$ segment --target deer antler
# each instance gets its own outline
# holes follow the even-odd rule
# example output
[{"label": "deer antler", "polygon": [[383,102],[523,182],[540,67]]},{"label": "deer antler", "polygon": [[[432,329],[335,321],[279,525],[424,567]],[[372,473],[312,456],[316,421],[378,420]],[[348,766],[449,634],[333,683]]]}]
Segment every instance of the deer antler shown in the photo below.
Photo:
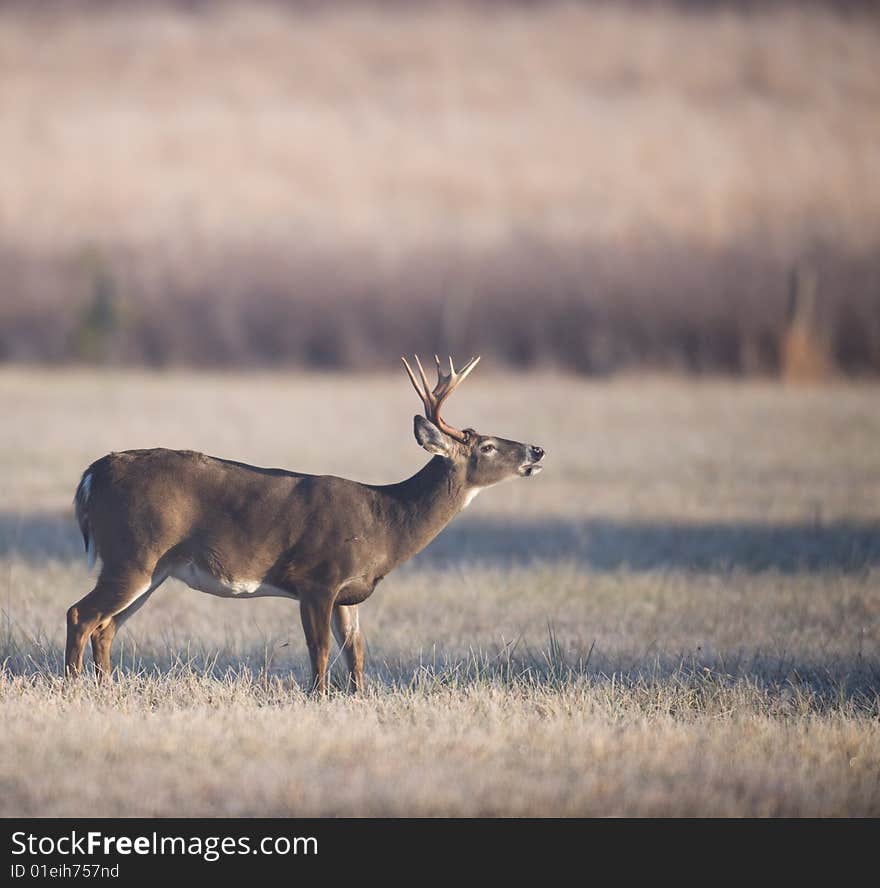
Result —
[{"label": "deer antler", "polygon": [[411,382],[424,405],[426,417],[445,433],[463,442],[468,438],[464,432],[449,425],[440,417],[440,409],[445,400],[469,374],[480,360],[479,356],[471,359],[460,371],[456,372],[450,355],[449,360],[449,374],[443,374],[439,357],[435,355],[438,379],[436,386],[430,391],[426,376],[418,356],[414,356],[421,380],[421,386],[405,357],[401,358]]}]

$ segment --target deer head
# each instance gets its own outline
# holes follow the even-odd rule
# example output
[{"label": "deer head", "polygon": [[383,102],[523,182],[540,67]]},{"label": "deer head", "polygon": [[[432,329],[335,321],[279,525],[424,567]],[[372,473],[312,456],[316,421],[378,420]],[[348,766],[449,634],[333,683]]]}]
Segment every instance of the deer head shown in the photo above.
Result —
[{"label": "deer head", "polygon": [[473,358],[457,373],[450,356],[448,373],[443,372],[439,357],[435,355],[438,381],[431,390],[418,356],[413,356],[419,375],[418,379],[406,359],[402,358],[407,373],[424,406],[425,416],[414,416],[414,431],[417,442],[428,452],[455,462],[465,471],[465,485],[474,491],[512,477],[531,477],[542,470],[543,448],[490,435],[483,435],[471,428],[460,430],[448,424],[440,415],[440,409],[449,396],[476,366],[480,358]]}]

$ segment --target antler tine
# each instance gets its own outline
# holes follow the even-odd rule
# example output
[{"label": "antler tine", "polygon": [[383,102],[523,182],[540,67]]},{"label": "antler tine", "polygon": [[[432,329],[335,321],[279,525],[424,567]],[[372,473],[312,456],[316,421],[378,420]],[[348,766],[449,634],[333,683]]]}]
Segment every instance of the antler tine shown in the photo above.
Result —
[{"label": "antler tine", "polygon": [[434,393],[441,395],[441,403],[470,373],[479,361],[480,357],[478,356],[473,358],[458,372],[455,371],[453,362],[451,356],[449,359],[450,370],[449,374],[442,374],[438,360],[438,384]]},{"label": "antler tine", "polygon": [[431,394],[431,390],[428,383],[426,376],[418,355],[414,355],[414,359],[415,359],[424,388],[425,393],[429,395]]},{"label": "antler tine", "polygon": [[[472,371],[480,361],[481,357],[479,356],[474,356],[456,375],[453,371],[453,374],[456,378],[456,385],[460,384]],[[451,365],[451,358],[450,360],[450,367]]]},{"label": "antler tine", "polygon": [[[405,357],[401,356],[405,369],[413,386],[422,401],[427,411],[429,408],[428,391],[426,386],[423,388],[419,383],[413,371]],[[421,375],[424,382],[424,374]]]},{"label": "antler tine", "polygon": [[444,373],[439,357],[434,355],[437,368],[438,381],[432,393],[436,395],[444,395],[447,391],[451,392],[472,370],[480,359],[479,357],[474,357],[459,371],[455,371],[453,360],[451,356],[449,358],[449,373]]}]

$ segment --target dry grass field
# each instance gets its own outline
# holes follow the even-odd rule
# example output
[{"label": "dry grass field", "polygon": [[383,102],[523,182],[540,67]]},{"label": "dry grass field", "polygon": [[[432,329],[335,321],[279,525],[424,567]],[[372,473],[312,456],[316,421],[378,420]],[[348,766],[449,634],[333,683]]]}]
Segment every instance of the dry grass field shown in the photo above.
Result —
[{"label": "dry grass field", "polygon": [[424,461],[409,431],[415,398],[403,376],[198,375],[1,370],[0,383],[0,812],[6,815],[880,815],[880,420],[876,387],[852,385],[792,390],[769,384],[627,378],[599,384],[566,377],[494,375],[482,366],[450,407],[450,420],[541,444],[549,451],[544,474],[484,492],[430,548],[385,581],[362,609],[370,690],[361,699],[336,691],[320,702],[302,693],[308,663],[295,604],[274,600],[240,602],[211,598],[169,581],[117,640],[118,675],[110,687],[61,680],[64,611],[91,586],[69,505],[81,468],[107,450],[156,445],[187,447],[255,462],[379,481],[399,480]]}]

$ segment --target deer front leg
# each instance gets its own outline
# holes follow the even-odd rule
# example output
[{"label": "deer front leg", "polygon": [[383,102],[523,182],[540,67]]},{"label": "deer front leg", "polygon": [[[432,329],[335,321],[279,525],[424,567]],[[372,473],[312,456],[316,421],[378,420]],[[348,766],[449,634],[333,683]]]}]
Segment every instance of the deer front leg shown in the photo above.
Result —
[{"label": "deer front leg", "polygon": [[333,609],[332,595],[328,592],[315,591],[301,597],[300,604],[300,613],[312,667],[312,691],[318,697],[326,694],[326,676],[331,636],[331,617]]},{"label": "deer front leg", "polygon": [[360,628],[358,610],[358,605],[336,605],[333,609],[333,631],[340,648],[344,651],[350,675],[350,689],[355,693],[364,689],[363,662],[363,636]]}]

